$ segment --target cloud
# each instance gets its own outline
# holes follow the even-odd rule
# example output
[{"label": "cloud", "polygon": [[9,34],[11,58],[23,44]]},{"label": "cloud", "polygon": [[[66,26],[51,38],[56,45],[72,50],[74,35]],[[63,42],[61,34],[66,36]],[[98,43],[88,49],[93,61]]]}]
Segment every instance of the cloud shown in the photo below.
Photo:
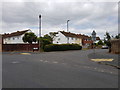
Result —
[{"label": "cloud", "polygon": [[0,33],[9,33],[14,31],[27,29],[29,28],[33,30],[38,36],[38,17],[40,13],[42,16],[42,35],[43,35],[52,31],[66,30],[66,23],[68,19],[70,20],[69,25],[69,30],[70,32],[81,33],[91,35],[92,30],[95,29],[97,33],[100,37],[103,37],[106,31],[110,32],[112,35],[114,31],[114,35],[118,33],[117,31],[119,30],[117,29],[118,23],[118,6],[117,2],[81,2],[73,1],[75,2],[53,1],[49,0],[48,2],[24,2],[21,0],[21,2],[3,2],[2,5],[2,31],[0,31]]}]

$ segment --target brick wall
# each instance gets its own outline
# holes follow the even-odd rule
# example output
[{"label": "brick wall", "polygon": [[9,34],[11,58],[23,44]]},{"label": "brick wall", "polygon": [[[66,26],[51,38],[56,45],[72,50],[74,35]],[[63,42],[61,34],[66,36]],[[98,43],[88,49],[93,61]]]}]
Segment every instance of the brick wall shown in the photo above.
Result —
[{"label": "brick wall", "polygon": [[116,40],[111,40],[111,53],[120,54],[120,39],[114,39]]},{"label": "brick wall", "polygon": [[39,45],[37,44],[3,44],[2,46],[2,50],[5,51],[33,51],[33,48],[39,48]]}]

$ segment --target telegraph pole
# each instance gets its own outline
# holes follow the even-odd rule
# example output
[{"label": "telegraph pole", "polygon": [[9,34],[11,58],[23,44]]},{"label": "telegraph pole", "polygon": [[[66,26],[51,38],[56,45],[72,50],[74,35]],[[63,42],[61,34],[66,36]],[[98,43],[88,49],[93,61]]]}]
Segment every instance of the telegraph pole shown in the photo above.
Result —
[{"label": "telegraph pole", "polygon": [[[69,32],[68,22],[71,20],[67,20],[67,32]],[[67,37],[67,43],[69,43],[69,37]]]},{"label": "telegraph pole", "polygon": [[[41,15],[39,15],[39,37],[40,39],[41,37]],[[41,42],[39,38],[39,50],[40,52],[41,49]]]}]

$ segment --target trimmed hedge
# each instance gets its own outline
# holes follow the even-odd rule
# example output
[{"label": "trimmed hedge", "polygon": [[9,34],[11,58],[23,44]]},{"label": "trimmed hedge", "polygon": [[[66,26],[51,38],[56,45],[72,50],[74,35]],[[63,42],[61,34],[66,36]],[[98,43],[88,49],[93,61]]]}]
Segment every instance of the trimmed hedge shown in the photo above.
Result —
[{"label": "trimmed hedge", "polygon": [[48,52],[51,51],[60,51],[73,50],[81,50],[82,48],[83,47],[77,44],[48,44],[50,45],[46,45],[44,48],[44,51]]}]

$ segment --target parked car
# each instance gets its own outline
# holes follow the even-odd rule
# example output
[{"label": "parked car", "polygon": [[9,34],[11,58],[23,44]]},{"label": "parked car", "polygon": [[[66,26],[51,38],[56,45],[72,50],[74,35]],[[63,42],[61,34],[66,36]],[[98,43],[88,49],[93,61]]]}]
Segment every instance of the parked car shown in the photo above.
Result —
[{"label": "parked car", "polygon": [[104,45],[103,47],[102,45],[102,49],[108,49],[108,46]]}]

